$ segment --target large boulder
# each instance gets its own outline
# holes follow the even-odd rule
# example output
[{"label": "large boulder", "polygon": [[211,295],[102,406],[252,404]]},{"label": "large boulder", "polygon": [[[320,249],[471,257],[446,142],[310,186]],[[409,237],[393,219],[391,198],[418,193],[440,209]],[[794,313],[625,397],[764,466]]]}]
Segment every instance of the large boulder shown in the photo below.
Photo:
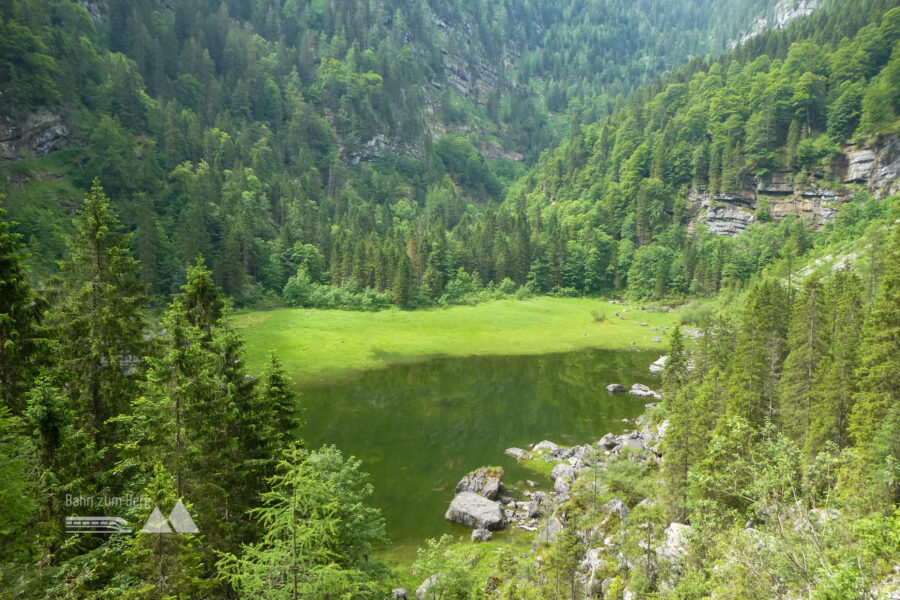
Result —
[{"label": "large boulder", "polygon": [[445,515],[446,520],[475,528],[482,528],[490,530],[499,530],[505,528],[508,524],[508,519],[500,504],[478,494],[466,491],[458,494],[452,501]]},{"label": "large boulder", "polygon": [[499,496],[502,489],[501,479],[503,474],[502,468],[498,467],[485,467],[472,472],[467,475],[460,480],[455,489],[456,495],[465,492],[470,492],[481,495],[491,500],[496,500]]}]

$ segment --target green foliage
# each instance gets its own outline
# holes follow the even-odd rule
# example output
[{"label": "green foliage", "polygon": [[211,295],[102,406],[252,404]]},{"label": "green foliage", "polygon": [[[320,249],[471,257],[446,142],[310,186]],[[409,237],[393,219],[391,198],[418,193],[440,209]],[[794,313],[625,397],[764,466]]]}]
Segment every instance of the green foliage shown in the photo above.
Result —
[{"label": "green foliage", "polygon": [[384,543],[383,525],[377,512],[361,503],[371,491],[363,485],[358,461],[345,459],[332,447],[311,453],[293,444],[285,449],[279,461],[276,475],[270,479],[268,490],[262,494],[263,506],[252,512],[263,533],[260,541],[243,547],[239,556],[225,553],[217,563],[221,577],[233,587],[241,598],[265,597],[290,599],[308,597],[375,597],[380,592],[383,567],[368,557],[373,546]]}]

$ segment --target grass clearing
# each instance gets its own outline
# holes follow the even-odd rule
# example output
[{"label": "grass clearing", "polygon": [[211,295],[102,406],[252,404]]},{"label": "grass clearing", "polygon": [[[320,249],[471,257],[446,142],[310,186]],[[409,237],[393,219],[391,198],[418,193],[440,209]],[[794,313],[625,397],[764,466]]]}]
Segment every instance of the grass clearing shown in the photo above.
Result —
[{"label": "grass clearing", "polygon": [[[499,300],[476,305],[414,311],[389,310],[376,312],[284,308],[235,314],[234,321],[247,343],[247,357],[251,372],[258,373],[270,349],[274,349],[285,367],[300,386],[323,383],[354,372],[443,356],[513,355],[554,353],[589,348],[616,350],[666,348],[666,333],[651,328],[669,327],[677,323],[679,314],[635,310],[622,305],[595,299],[538,297],[526,300]],[[596,315],[605,316],[605,320],[597,321]],[[618,311],[624,318],[613,316]]]}]

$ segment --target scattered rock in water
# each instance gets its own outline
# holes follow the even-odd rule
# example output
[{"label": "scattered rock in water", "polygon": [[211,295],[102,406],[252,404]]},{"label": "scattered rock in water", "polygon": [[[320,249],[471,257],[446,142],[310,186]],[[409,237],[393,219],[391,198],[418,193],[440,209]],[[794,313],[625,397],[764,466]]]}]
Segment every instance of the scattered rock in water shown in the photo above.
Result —
[{"label": "scattered rock in water", "polygon": [[611,393],[616,393],[627,392],[627,387],[621,384],[615,383],[614,384],[610,384],[606,386],[606,390]]},{"label": "scattered rock in water", "polygon": [[471,537],[471,541],[476,542],[483,542],[491,540],[493,536],[492,532],[490,530],[483,528],[477,528],[472,531]]},{"label": "scattered rock in water", "polygon": [[497,530],[505,528],[508,524],[508,519],[500,504],[476,493],[465,491],[455,496],[445,514],[445,520],[458,523],[473,528],[482,528],[490,530]]},{"label": "scattered rock in water", "polygon": [[529,452],[520,448],[513,447],[507,448],[504,452],[504,454],[518,461],[529,460],[533,457]]},{"label": "scattered rock in water", "polygon": [[498,467],[484,467],[468,474],[460,480],[455,489],[456,495],[465,492],[470,492],[481,495],[490,500],[497,500],[502,489],[501,479],[503,474],[502,468]]},{"label": "scattered rock in water", "polygon": [[628,392],[629,395],[642,398],[653,398],[660,399],[659,394],[646,386],[642,384],[636,384],[638,383],[632,385],[631,389]]}]

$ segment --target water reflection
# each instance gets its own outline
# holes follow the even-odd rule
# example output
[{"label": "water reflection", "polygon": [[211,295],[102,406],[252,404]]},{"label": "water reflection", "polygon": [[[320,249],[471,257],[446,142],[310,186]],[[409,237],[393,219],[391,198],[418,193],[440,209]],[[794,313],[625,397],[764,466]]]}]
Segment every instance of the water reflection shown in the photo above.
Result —
[{"label": "water reflection", "polygon": [[609,382],[655,384],[646,368],[659,355],[647,353],[587,350],[570,353],[535,356],[503,356],[441,359],[364,373],[353,380],[304,389],[302,398],[308,423],[303,435],[312,447],[331,442],[347,453],[362,458],[376,488],[373,502],[383,510],[390,537],[396,542],[439,535],[453,528],[441,519],[458,480],[468,471],[487,464],[500,464],[506,470],[505,483],[537,478],[503,455],[503,449],[548,439],[563,444],[583,443],[628,426],[621,421],[641,413],[644,401],[623,394],[611,395],[604,388]]}]

